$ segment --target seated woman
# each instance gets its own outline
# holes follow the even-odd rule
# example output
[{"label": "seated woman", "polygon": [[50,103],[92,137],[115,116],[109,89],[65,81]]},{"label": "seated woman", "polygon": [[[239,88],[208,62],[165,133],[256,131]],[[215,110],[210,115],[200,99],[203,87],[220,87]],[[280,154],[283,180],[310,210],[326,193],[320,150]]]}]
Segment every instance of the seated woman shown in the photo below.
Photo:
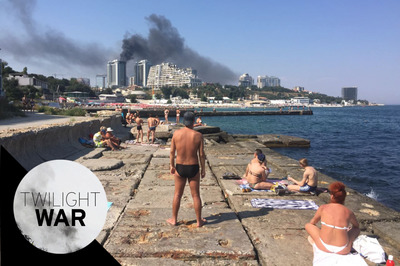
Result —
[{"label": "seated woman", "polygon": [[[345,185],[340,182],[333,182],[329,187],[331,202],[327,204],[320,206],[316,213],[309,223],[304,226],[309,235],[309,239],[310,243],[315,244],[318,249],[325,252],[345,255],[349,253],[352,247],[353,242],[360,233],[359,224],[353,212],[343,205],[346,197]],[[321,230],[315,225],[321,220]]]},{"label": "seated woman", "polygon": [[200,126],[204,126],[206,125],[202,123],[202,120],[200,116],[196,119],[196,124],[195,122],[194,127]]},{"label": "seated woman", "polygon": [[263,190],[264,189],[270,189],[273,184],[269,182],[266,181],[267,177],[267,175],[265,169],[265,155],[261,153],[257,155],[257,160],[252,160],[252,161],[248,166],[248,168],[246,174],[246,178],[248,182],[250,187],[253,189]]}]

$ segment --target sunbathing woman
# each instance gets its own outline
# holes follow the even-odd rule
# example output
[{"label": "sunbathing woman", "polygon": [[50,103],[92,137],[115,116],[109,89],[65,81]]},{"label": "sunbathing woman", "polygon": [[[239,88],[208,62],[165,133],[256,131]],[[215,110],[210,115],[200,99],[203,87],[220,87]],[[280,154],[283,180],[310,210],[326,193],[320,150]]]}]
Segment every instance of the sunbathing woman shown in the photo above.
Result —
[{"label": "sunbathing woman", "polygon": [[267,176],[266,172],[265,171],[265,155],[261,153],[257,155],[257,160],[252,161],[248,166],[248,169],[246,178],[248,182],[250,187],[253,189],[259,189],[261,190],[266,189],[270,189],[273,184],[269,182],[266,182]]},{"label": "sunbathing woman", "polygon": [[[333,253],[344,255],[349,253],[352,247],[353,242],[360,233],[359,224],[353,212],[343,205],[346,197],[345,185],[340,182],[333,182],[329,187],[331,202],[328,204],[320,206],[315,215],[310,222],[305,225],[305,229],[309,234],[309,240],[311,244],[315,243],[316,247],[324,252]],[[321,230],[315,225],[321,220]],[[353,227],[348,227],[350,223]]]}]

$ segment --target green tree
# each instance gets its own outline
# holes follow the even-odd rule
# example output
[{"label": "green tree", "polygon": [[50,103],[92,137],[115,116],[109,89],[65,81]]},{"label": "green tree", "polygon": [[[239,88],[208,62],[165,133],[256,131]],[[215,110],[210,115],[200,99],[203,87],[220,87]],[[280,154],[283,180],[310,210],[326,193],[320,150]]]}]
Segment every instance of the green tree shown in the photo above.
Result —
[{"label": "green tree", "polygon": [[133,103],[137,103],[136,95],[132,94],[131,94],[126,97],[126,98],[130,100],[132,104]]},{"label": "green tree", "polygon": [[11,101],[20,101],[24,95],[24,94],[23,90],[19,87],[18,80],[14,79],[4,79],[3,82],[3,89],[4,89],[6,93],[6,97]]}]

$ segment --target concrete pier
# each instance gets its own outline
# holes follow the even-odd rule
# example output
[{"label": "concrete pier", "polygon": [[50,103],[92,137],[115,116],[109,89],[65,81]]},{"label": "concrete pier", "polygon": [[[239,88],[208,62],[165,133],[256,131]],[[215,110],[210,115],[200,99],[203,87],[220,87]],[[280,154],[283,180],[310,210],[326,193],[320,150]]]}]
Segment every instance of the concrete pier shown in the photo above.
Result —
[{"label": "concrete pier", "polygon": [[[250,200],[256,198],[265,198],[311,200],[320,206],[329,202],[329,194],[325,193],[315,196],[301,193],[279,196],[271,192],[242,192],[235,181],[221,178],[226,171],[242,176],[256,148],[261,148],[267,157],[268,167],[272,168],[271,179],[281,179],[289,174],[299,180],[303,173],[297,162],[266,147],[304,145],[307,141],[295,137],[272,135],[257,136],[229,135],[216,128],[197,128],[204,133],[206,158],[206,177],[201,180],[201,195],[203,207],[203,216],[209,222],[201,228],[196,227],[192,198],[187,185],[182,199],[177,226],[170,226],[165,220],[171,216],[174,187],[173,177],[169,172],[169,138],[176,127],[168,126],[157,128],[158,137],[164,136],[163,144],[151,145],[126,144],[126,149],[114,152],[99,148],[93,149],[79,148],[74,144],[75,151],[67,149],[69,155],[63,154],[60,147],[51,143],[41,149],[29,148],[29,139],[36,141],[36,146],[45,143],[47,138],[39,135],[62,134],[69,132],[64,144],[73,143],[82,134],[88,134],[83,128],[96,130],[101,125],[110,125],[123,135],[129,133],[129,128],[124,129],[112,119],[105,118],[101,121],[82,122],[47,128],[5,136],[0,143],[13,151],[13,155],[24,165],[32,168],[33,158],[40,158],[37,162],[61,157],[76,161],[86,166],[94,172],[104,186],[108,201],[113,203],[107,215],[107,221],[97,241],[123,265],[301,265],[311,265],[313,258],[312,248],[307,241],[307,234],[303,226],[313,217],[315,210],[286,210],[257,208],[251,207]],[[353,210],[361,226],[362,234],[377,237],[385,252],[394,255],[397,264],[400,257],[400,213],[389,208],[347,187],[346,206]],[[319,187],[326,187],[335,180],[319,172]],[[368,265],[376,265],[367,260]]]},{"label": "concrete pier", "polygon": [[[313,110],[300,110],[302,109],[286,110],[281,111],[279,110],[263,110],[257,111],[251,110],[251,111],[243,109],[242,111],[218,111],[214,112],[210,111],[206,111],[194,112],[198,116],[253,116],[258,115],[256,116],[269,115],[313,115]],[[148,109],[142,109],[138,110],[141,116],[141,117],[148,118],[150,113],[154,116],[158,116],[160,119],[164,119],[164,109],[154,109],[150,108]],[[100,107],[88,107],[84,109],[88,112],[95,112],[103,110],[107,110]],[[176,109],[167,108],[169,109],[169,119],[174,121],[176,117]],[[182,118],[186,111],[194,111],[194,109],[181,108],[181,114]],[[127,113],[127,108],[123,110]],[[131,110],[136,111],[133,107]]]},{"label": "concrete pier", "polygon": [[[103,156],[96,159],[101,166],[111,158],[122,161],[122,166],[117,169],[94,171],[105,187],[109,201],[113,202],[103,233],[96,239],[123,265],[144,265],[148,264],[173,265],[311,265],[313,257],[312,247],[307,243],[307,234],[303,226],[313,217],[315,210],[285,210],[253,208],[249,201],[254,198],[270,198],[312,200],[319,205],[329,202],[329,193],[323,193],[318,196],[300,193],[283,196],[268,192],[242,192],[234,180],[226,180],[221,177],[226,171],[242,175],[256,148],[261,148],[267,156],[269,167],[273,170],[270,178],[279,179],[289,174],[298,179],[302,176],[302,171],[296,161],[273,151],[257,141],[252,140],[221,144],[206,139],[206,176],[201,182],[201,195],[203,203],[203,216],[209,221],[203,228],[195,228],[195,215],[188,186],[182,199],[178,226],[171,226],[164,221],[170,217],[174,187],[173,176],[169,174],[169,147],[156,145],[128,145],[128,149],[117,152],[102,152]],[[354,211],[361,225],[362,234],[377,236],[385,251],[398,258],[400,254],[398,243],[400,214],[365,196],[349,188],[345,205]],[[326,187],[335,180],[320,173],[319,187]],[[85,165],[85,159],[77,160]]]}]

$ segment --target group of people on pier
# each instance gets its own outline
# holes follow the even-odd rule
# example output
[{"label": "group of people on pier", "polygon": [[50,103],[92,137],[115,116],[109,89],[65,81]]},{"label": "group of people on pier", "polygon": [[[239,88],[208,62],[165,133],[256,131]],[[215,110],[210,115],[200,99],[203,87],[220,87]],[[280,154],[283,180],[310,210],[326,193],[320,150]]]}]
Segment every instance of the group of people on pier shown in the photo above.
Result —
[{"label": "group of people on pier", "polygon": [[[202,216],[202,203],[200,195],[200,179],[205,178],[205,161],[204,142],[202,134],[193,129],[198,122],[193,112],[185,112],[183,119],[184,128],[175,131],[171,140],[170,155],[170,172],[174,177],[175,188],[172,206],[172,216],[165,221],[172,225],[177,225],[181,199],[187,182],[193,199],[193,204],[196,217],[197,226],[201,227],[208,222]],[[309,235],[308,242],[322,252],[344,255],[349,254],[352,248],[352,244],[360,233],[359,224],[353,212],[344,205],[346,194],[345,184],[339,182],[334,182],[329,185],[330,203],[320,206],[310,221],[304,226]],[[257,149],[246,170],[244,177],[252,189],[270,189],[274,184],[267,179],[271,171],[267,166],[266,156],[261,150]],[[315,194],[317,189],[318,179],[318,173],[314,167],[310,166],[307,159],[299,159],[299,166],[304,169],[303,178],[299,181],[289,176],[287,180],[292,184],[287,185],[287,191]],[[109,136],[110,130],[103,126],[93,138],[97,147],[107,145],[114,150],[120,147],[120,140]],[[150,116],[147,121],[149,129],[148,134],[148,142],[150,133],[154,141],[154,133],[156,128],[160,123],[159,118]],[[143,121],[138,112],[133,117],[138,130],[137,140],[143,141]],[[180,118],[180,111],[177,115],[177,122]],[[168,114],[166,109],[165,116],[167,122]],[[320,222],[320,228],[316,225]]]},{"label": "group of people on pier", "polygon": [[[175,187],[172,208],[172,217],[166,220],[168,224],[177,225],[181,198],[187,181],[188,181],[193,200],[197,224],[199,228],[208,222],[202,217],[201,210],[201,202],[199,186],[200,184],[200,178],[205,178],[205,161],[204,144],[202,134],[193,130],[195,122],[195,116],[191,111],[184,114],[184,121],[185,127],[175,132],[171,141],[170,160],[170,173],[174,175]],[[308,240],[313,246],[324,252],[344,255],[349,254],[352,247],[353,242],[360,233],[359,224],[354,214],[351,210],[344,206],[346,195],[345,185],[340,182],[335,182],[329,185],[330,202],[319,207],[313,218],[304,226],[309,235]],[[248,165],[246,171],[245,176],[252,188],[257,189],[269,189],[273,184],[267,181],[270,170],[267,166],[266,156],[258,149],[254,152],[254,157]],[[305,170],[301,182],[289,177],[288,180],[294,184],[288,185],[288,190],[299,192],[315,193],[318,181],[318,174],[314,167],[310,166],[306,158],[299,160],[299,165]],[[317,222],[321,222],[321,228],[317,227]]]}]

